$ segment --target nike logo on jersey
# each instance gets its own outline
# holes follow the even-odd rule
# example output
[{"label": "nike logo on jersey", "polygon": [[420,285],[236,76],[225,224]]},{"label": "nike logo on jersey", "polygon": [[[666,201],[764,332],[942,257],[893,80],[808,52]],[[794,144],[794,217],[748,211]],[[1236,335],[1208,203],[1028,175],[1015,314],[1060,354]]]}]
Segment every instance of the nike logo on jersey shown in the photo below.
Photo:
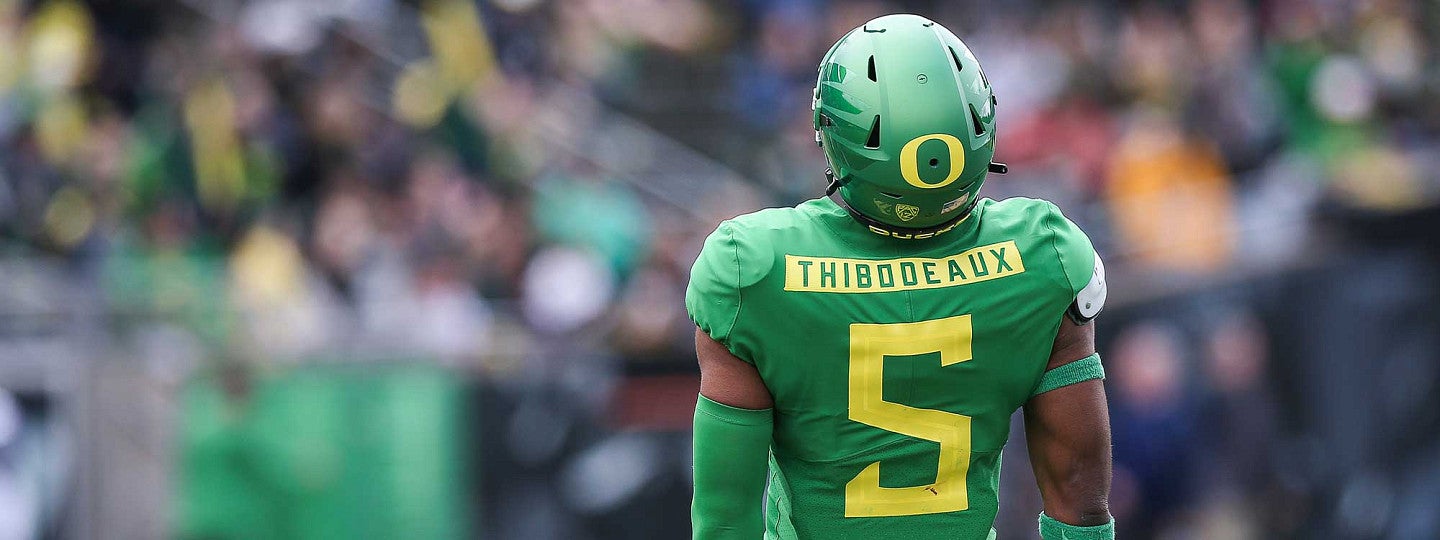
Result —
[{"label": "nike logo on jersey", "polygon": [[952,256],[941,258],[907,258],[876,260],[786,255],[785,291],[851,293],[887,292],[951,287],[1017,275],[1026,270],[1014,240],[978,247]]}]

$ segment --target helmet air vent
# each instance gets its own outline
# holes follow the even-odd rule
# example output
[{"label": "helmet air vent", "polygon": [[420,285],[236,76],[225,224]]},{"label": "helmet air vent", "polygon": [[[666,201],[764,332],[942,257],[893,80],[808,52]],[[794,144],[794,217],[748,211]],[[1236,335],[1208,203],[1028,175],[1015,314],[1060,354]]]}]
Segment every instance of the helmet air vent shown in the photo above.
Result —
[{"label": "helmet air vent", "polygon": [[865,145],[866,148],[877,149],[880,147],[880,116],[876,115],[872,124],[867,141]]},{"label": "helmet air vent", "polygon": [[878,82],[876,72],[875,59],[873,55],[869,57],[868,66],[868,76],[869,80]]},{"label": "helmet air vent", "polygon": [[963,65],[957,52],[953,47],[948,47],[950,53],[956,67],[957,71],[963,71]]},{"label": "helmet air vent", "polygon": [[981,120],[973,104],[968,106],[973,124],[974,135],[979,136],[985,134],[985,129]]}]

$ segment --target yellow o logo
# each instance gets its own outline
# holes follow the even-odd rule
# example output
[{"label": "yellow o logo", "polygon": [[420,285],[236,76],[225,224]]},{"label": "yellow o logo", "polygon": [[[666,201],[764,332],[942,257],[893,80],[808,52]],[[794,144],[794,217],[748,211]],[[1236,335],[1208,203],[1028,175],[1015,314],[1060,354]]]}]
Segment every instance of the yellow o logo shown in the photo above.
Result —
[{"label": "yellow o logo", "polygon": [[[954,182],[961,176],[965,163],[965,154],[963,146],[960,140],[952,135],[938,133],[920,136],[906,143],[902,148],[900,155],[900,164],[901,174],[906,182],[916,187],[930,189],[943,187]],[[946,144],[950,159],[950,172],[943,181],[932,184],[924,182],[920,177],[918,172],[919,166],[917,153],[920,145],[929,140],[940,140]]]}]

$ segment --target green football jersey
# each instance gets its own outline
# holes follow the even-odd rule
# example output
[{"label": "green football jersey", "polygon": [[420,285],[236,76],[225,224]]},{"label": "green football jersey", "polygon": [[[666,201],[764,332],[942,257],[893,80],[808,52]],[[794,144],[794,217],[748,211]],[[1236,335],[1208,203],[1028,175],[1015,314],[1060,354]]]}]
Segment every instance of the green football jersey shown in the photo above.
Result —
[{"label": "green football jersey", "polygon": [[899,240],[872,233],[829,199],[819,198],[793,208],[769,209],[725,221],[709,236],[692,271],[685,305],[696,325],[740,358],[756,367],[774,398],[774,428],[766,509],[767,539],[984,539],[994,535],[1001,452],[1007,440],[1011,415],[1028,400],[1042,378],[1063,314],[1092,276],[1096,259],[1090,240],[1051,203],[1035,199],[982,200],[956,229],[925,240]]}]

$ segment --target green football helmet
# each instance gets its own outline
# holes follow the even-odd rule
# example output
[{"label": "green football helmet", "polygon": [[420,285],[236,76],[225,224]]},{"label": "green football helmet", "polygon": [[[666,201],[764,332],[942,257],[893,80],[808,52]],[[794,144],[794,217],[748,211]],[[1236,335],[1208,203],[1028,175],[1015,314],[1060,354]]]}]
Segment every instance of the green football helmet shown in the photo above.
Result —
[{"label": "green football helmet", "polygon": [[1005,173],[1005,165],[993,162],[996,100],[978,61],[962,41],[941,25],[917,15],[902,14],[879,17],[847,33],[828,51],[821,62],[812,106],[816,139],[830,165],[828,194],[877,234],[902,238],[928,238],[953,228],[972,210],[987,172]]}]

